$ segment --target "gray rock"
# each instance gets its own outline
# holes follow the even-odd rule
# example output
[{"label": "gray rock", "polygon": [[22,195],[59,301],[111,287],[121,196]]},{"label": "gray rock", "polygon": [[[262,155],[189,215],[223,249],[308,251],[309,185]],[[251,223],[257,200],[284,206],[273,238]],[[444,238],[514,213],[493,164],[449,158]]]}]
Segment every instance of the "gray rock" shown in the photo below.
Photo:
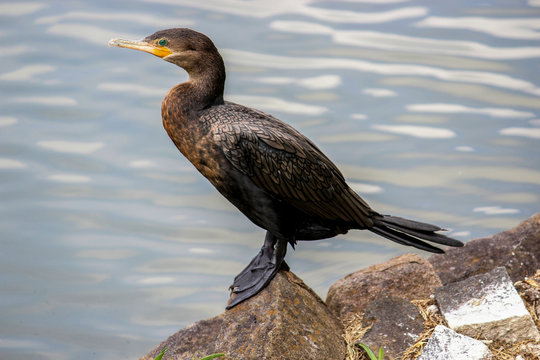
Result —
[{"label": "gray rock", "polygon": [[443,284],[459,281],[475,275],[487,273],[497,267],[504,266],[514,282],[534,274],[540,267],[540,213],[537,213],[514,228],[485,238],[475,239],[467,242],[464,247],[447,249],[445,254],[434,254],[428,260],[432,265]]},{"label": "gray rock", "polygon": [[437,325],[421,354],[416,360],[486,360],[493,359],[493,356],[486,345],[482,342],[460,334],[442,325]]},{"label": "gray rock", "polygon": [[514,287],[504,267],[500,267],[487,274],[477,275],[462,281],[450,284],[436,290],[435,296],[442,313],[450,328],[461,333],[472,337],[499,341],[509,343],[513,343],[525,340],[533,340],[540,339],[540,335],[534,323],[521,298]]},{"label": "gray rock", "polygon": [[375,265],[348,275],[332,284],[327,295],[326,304],[337,316],[344,320],[350,315],[354,313],[362,314],[369,303],[376,299],[380,292],[384,290],[389,294],[409,300],[423,299],[428,298],[441,283],[429,262],[417,255],[407,254],[391,259],[384,263]]},{"label": "gray rock", "polygon": [[362,327],[372,326],[360,340],[372,349],[377,349],[382,345],[385,355],[385,360],[400,359],[400,355],[413,344],[419,336],[424,330],[423,319],[418,309],[411,302],[394,296],[390,296],[382,293],[379,297],[366,308],[362,323]]},{"label": "gray rock", "polygon": [[328,309],[319,297],[298,278],[292,273],[282,270],[265,289],[255,296],[218,316],[210,319],[199,321],[181,330],[170,337],[140,360],[152,360],[165,347],[169,348],[163,359],[187,360],[196,359],[215,353],[224,353],[228,356],[219,359],[227,360],[276,359],[335,359],[340,360],[345,358],[346,348],[341,323]]},{"label": "gray rock", "polygon": [[514,283],[516,289],[523,299],[528,302],[532,304],[536,303],[540,304],[540,270],[538,270],[535,275]]}]

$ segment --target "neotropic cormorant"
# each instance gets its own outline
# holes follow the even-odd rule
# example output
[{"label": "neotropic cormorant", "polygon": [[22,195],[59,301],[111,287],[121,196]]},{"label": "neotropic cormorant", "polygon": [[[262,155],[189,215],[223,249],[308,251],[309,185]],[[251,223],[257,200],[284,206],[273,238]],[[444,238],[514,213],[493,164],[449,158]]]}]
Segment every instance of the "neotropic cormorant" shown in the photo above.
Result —
[{"label": "neotropic cormorant", "polygon": [[315,240],[333,237],[353,229],[366,229],[398,243],[437,253],[444,252],[422,240],[452,246],[463,246],[461,242],[437,233],[441,227],[383,214],[375,211],[348,186],[343,175],[312,141],[284,122],[264,112],[223,100],[225,69],[222,58],[212,41],[207,36],[189,29],[177,28],[159,31],[140,41],[112,39],[109,45],[145,51],[183,68],[188,72],[189,80],[170,89],[162,103],[162,120],[167,133],[180,151],[214,186],[224,196],[253,222],[267,231],[264,243],[259,253],[241,273],[235,277],[231,290],[237,295],[228,303],[228,309],[256,294],[266,286],[280,269],[288,268],[284,260],[288,243],[294,247],[298,240]]}]

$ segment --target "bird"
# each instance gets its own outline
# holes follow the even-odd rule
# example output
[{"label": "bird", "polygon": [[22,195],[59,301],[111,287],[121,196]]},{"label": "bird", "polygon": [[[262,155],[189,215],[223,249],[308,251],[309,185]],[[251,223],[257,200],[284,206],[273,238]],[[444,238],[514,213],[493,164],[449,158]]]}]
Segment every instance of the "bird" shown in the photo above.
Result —
[{"label": "bird", "polygon": [[309,139],[291,126],[275,117],[262,111],[224,100],[224,91],[226,75],[224,61],[211,39],[202,33],[186,28],[173,28],[158,31],[140,41],[111,39],[108,45],[147,52],[184,69],[188,75],[188,79],[169,90],[161,104],[162,123],[167,133],[178,149],[221,194],[255,224],[266,230],[264,242],[259,252],[235,278],[230,288],[231,297],[225,308],[229,309],[254,296],[267,286],[280,270],[290,270],[284,259],[289,244],[294,248],[297,242],[331,238],[354,229],[367,230],[397,243],[436,253],[445,252],[427,242],[454,247],[464,246],[462,242],[439,233],[442,229],[437,226],[396,216],[384,215],[374,210],[356,193],[350,188],[338,167]]}]

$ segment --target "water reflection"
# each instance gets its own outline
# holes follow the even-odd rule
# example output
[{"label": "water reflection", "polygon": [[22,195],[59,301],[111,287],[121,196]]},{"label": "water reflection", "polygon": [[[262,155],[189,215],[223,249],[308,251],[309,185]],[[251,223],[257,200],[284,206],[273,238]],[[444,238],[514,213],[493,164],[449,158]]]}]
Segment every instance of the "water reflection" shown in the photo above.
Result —
[{"label": "water reflection", "polygon": [[[329,26],[313,23],[293,21],[273,21],[270,26],[275,30],[293,33],[331,35],[334,42],[339,44],[378,49],[396,51],[444,54],[455,56],[465,56],[483,59],[494,59],[503,60],[533,58],[540,58],[540,47],[525,46],[521,47],[497,47],[475,42],[414,37],[388,33],[365,31],[336,30]],[[540,18],[535,19],[523,19],[518,21],[526,23],[530,27],[529,31],[518,27],[514,24],[508,24],[501,20],[492,19],[493,24],[488,24],[492,27],[482,27],[482,21],[475,23],[466,19],[461,24],[467,24],[476,31],[487,31],[496,29],[497,34],[508,32],[509,36],[518,33],[526,33],[523,38],[531,37],[536,39],[540,38],[539,32],[534,31],[533,23],[537,29]],[[427,26],[431,23],[418,22],[415,26]],[[452,21],[460,20],[452,17]],[[520,31],[515,31],[517,27]],[[507,28],[514,25],[511,29]]]},{"label": "water reflection", "polygon": [[523,18],[503,19],[480,17],[462,17],[458,18],[452,17],[442,17],[430,16],[415,24],[415,26],[422,27],[440,28],[469,30],[486,33],[493,36],[509,39],[530,40],[536,40],[540,39],[540,17],[534,18]]},{"label": "water reflection", "polygon": [[376,97],[391,97],[399,95],[394,91],[389,89],[371,88],[367,88],[362,91],[364,94]]},{"label": "water reflection", "polygon": [[8,3],[0,4],[0,15],[7,16],[17,16],[26,15],[37,12],[37,11],[42,9],[46,7],[47,5],[34,2],[19,2],[17,3]]},{"label": "water reflection", "polygon": [[486,115],[494,117],[509,118],[528,118],[533,117],[535,113],[506,108],[475,108],[466,106],[459,104],[449,104],[436,103],[432,104],[410,104],[406,106],[406,110],[413,112],[442,113],[451,113],[449,114],[464,113]]},{"label": "water reflection", "polygon": [[524,107],[534,109],[540,109],[540,104],[536,95],[532,96],[518,94],[510,89],[500,90],[492,88],[488,86],[474,84],[456,83],[449,82],[447,83],[424,78],[412,77],[387,77],[381,80],[381,84],[387,86],[412,88],[416,87],[435,92],[443,93],[453,97],[477,101],[487,104],[499,106]]},{"label": "water reflection", "polygon": [[1,116],[0,117],[0,127],[5,127],[13,125],[17,123],[18,121],[15,117]]},{"label": "water reflection", "polygon": [[124,94],[128,93],[131,95],[135,95],[145,97],[154,97],[158,98],[163,97],[163,95],[167,93],[168,89],[160,88],[156,88],[140,84],[126,83],[114,83],[108,82],[106,83],[102,83],[98,85],[98,89],[104,91]]},{"label": "water reflection", "polygon": [[[312,0],[297,0],[293,2],[285,0],[277,0],[270,2],[263,0],[254,0],[247,2],[240,0],[210,0],[203,2],[195,2],[188,0],[157,0],[156,2],[165,4],[189,6],[214,12],[219,12],[250,17],[263,18],[271,17],[281,15],[296,15],[312,17],[319,20],[340,23],[346,23],[369,24],[389,22],[398,20],[418,17],[426,15],[428,11],[426,7],[407,7],[385,11],[375,12],[365,12],[338,10],[310,5],[317,2]],[[392,1],[393,4],[401,1]]]},{"label": "water reflection", "polygon": [[[159,23],[163,28],[174,27],[178,27],[178,23],[186,27],[195,24],[192,20],[185,18],[158,16],[147,13],[123,12],[121,13],[89,12],[73,11],[58,15],[41,17],[35,20],[35,24],[57,24],[66,20],[79,22],[80,20],[91,21],[101,21],[108,22],[115,21],[135,23],[148,26],[154,26]],[[54,26],[52,31],[49,27],[49,31],[53,33],[60,33],[60,35],[66,35],[62,32],[58,30],[62,29]],[[103,45],[103,43],[99,43],[99,45]],[[131,38],[135,39],[136,37]]]},{"label": "water reflection", "polygon": [[55,175],[50,175],[46,178],[52,181],[58,182],[69,183],[86,183],[92,181],[90,177],[84,175],[70,174],[53,174]]},{"label": "water reflection", "polygon": [[27,165],[20,161],[11,159],[4,158],[0,158],[0,169],[18,169],[25,168],[28,166]]},{"label": "water reflection", "polygon": [[[75,24],[56,24],[47,28],[46,32],[63,37],[70,37],[88,42],[95,45],[102,46],[105,40],[110,38],[113,31],[111,30],[104,29],[100,26],[95,25]],[[137,35],[128,33],[123,33],[121,36],[126,38],[133,39],[137,38]]]},{"label": "water reflection", "polygon": [[60,140],[56,141],[38,141],[37,145],[46,149],[53,150],[59,152],[69,153],[74,154],[90,154],[104,147],[104,143],[98,142],[85,142],[65,141]]},{"label": "water reflection", "polygon": [[205,259],[199,256],[198,258],[186,257],[171,258],[165,259],[160,259],[144,264],[137,270],[142,273],[173,273],[177,274],[192,273],[210,275],[227,275],[233,277],[245,267],[245,263],[229,261],[218,259]]},{"label": "water reflection", "polygon": [[227,59],[236,65],[255,66],[263,66],[268,68],[283,69],[347,69],[384,75],[394,75],[431,77],[443,81],[462,82],[486,85],[525,92],[535,95],[540,95],[540,89],[533,83],[503,74],[476,71],[450,70],[426,66],[402,64],[384,64],[341,58],[306,58],[270,55],[238,50],[228,49],[223,51]]},{"label": "water reflection", "polygon": [[461,188],[470,179],[479,179],[500,181],[507,182],[517,182],[523,184],[540,185],[540,171],[533,169],[515,166],[501,167],[490,165],[468,166],[459,165],[455,166],[446,165],[442,166],[421,166],[413,168],[399,170],[399,176],[393,176],[396,170],[392,169],[374,168],[359,167],[352,165],[341,165],[340,167],[347,176],[356,179],[360,179],[372,181],[375,183],[387,183],[407,187],[451,187]]},{"label": "water reflection", "polygon": [[484,213],[488,215],[492,215],[511,214],[515,214],[521,212],[517,209],[509,208],[503,208],[500,206],[486,206],[484,207],[477,207],[472,210],[475,212],[479,212]]},{"label": "water reflection", "polygon": [[502,135],[514,136],[518,136],[536,139],[540,139],[540,129],[523,128],[519,127],[508,127],[510,128],[505,128],[500,130],[499,133]]},{"label": "water reflection", "polygon": [[32,96],[28,97],[21,97],[13,99],[16,102],[26,104],[33,104],[49,106],[73,106],[78,104],[77,100],[73,98],[65,96]]},{"label": "water reflection", "polygon": [[349,133],[336,133],[332,135],[326,136],[321,136],[318,140],[322,143],[341,143],[352,142],[356,143],[361,142],[379,142],[395,140],[396,138],[395,136],[372,132],[357,132],[352,133],[348,132]]},{"label": "water reflection", "polygon": [[377,130],[384,131],[392,133],[408,135],[421,138],[434,139],[445,139],[452,138],[456,136],[455,132],[449,129],[429,127],[425,126],[405,125],[373,125],[373,128]]},{"label": "water reflection", "polygon": [[328,89],[335,88],[342,83],[341,77],[336,75],[323,75],[319,76],[300,79],[282,77],[265,77],[259,78],[254,80],[261,83],[277,85],[288,85],[292,84],[314,90]]},{"label": "water reflection", "polygon": [[[36,80],[36,76],[47,73],[51,72],[56,71],[56,67],[49,65],[45,65],[37,64],[35,65],[29,65],[10,72],[0,74],[0,80],[15,81],[25,81]],[[10,53],[7,50],[6,53]]]},{"label": "water reflection", "polygon": [[324,107],[315,105],[304,104],[296,102],[287,101],[279,98],[268,97],[248,95],[229,95],[228,99],[234,102],[245,104],[250,107],[260,108],[266,111],[280,111],[285,113],[307,115],[320,115],[328,111],[328,109]]}]

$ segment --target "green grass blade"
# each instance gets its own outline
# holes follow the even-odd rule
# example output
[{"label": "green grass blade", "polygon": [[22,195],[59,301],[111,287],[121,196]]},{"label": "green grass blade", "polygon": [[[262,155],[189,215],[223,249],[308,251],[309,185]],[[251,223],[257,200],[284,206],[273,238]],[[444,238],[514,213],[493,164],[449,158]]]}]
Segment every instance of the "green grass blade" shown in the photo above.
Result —
[{"label": "green grass blade", "polygon": [[377,358],[370,348],[366,345],[362,343],[358,343],[358,345],[362,347],[366,352],[370,360],[377,360]]},{"label": "green grass blade", "polygon": [[154,360],[161,360],[163,356],[168,349],[169,348],[164,348],[161,352],[161,353],[156,356]]},{"label": "green grass blade", "polygon": [[382,347],[380,347],[379,350],[379,360],[383,360],[384,352]]},{"label": "green grass blade", "polygon": [[215,353],[217,354],[213,354],[203,357],[205,358],[199,359],[202,360],[210,360],[218,357],[225,356],[225,354],[223,353]]}]

